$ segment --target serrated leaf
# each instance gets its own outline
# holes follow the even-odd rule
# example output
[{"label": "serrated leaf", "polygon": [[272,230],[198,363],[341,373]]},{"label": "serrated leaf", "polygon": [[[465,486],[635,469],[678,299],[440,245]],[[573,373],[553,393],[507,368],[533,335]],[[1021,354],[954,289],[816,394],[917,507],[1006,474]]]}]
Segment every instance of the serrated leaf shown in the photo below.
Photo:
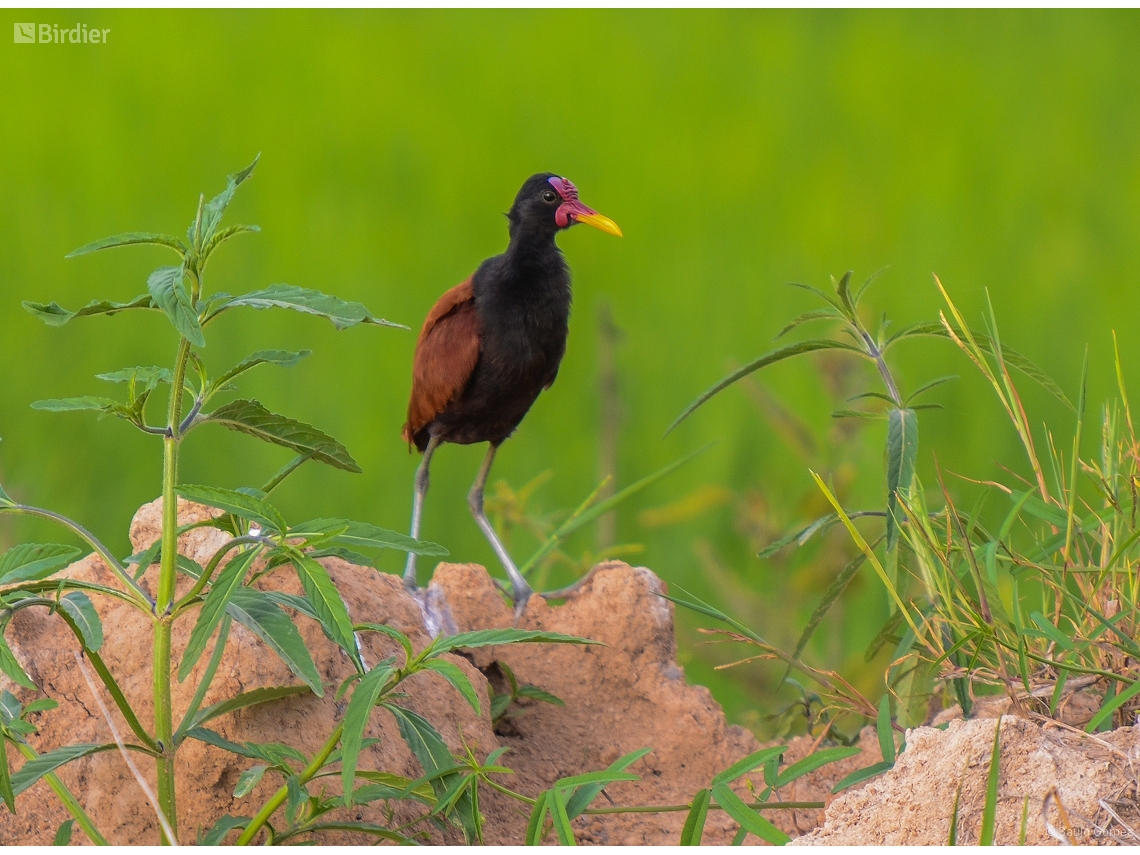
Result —
[{"label": "serrated leaf", "polygon": [[394,672],[391,667],[377,667],[366,673],[356,686],[345,711],[341,741],[342,751],[342,785],[347,801],[354,790],[356,771],[365,731],[372,711],[379,699],[381,693]]},{"label": "serrated leaf", "polygon": [[[386,703],[382,705],[396,718],[402,738],[416,757],[427,776],[454,767],[454,760],[446,744],[434,726],[421,716],[412,711],[394,704]],[[449,776],[432,779],[433,790],[438,796],[446,792],[450,784]]]},{"label": "serrated leaf", "polygon": [[7,584],[23,581],[43,579],[74,562],[82,554],[82,550],[72,546],[57,544],[41,544],[30,543],[17,545],[0,556],[0,583]]},{"label": "serrated leaf", "polygon": [[263,594],[270,600],[282,606],[294,609],[314,621],[318,620],[317,615],[312,606],[303,596],[299,596],[277,591],[264,591]]},{"label": "serrated leaf", "polygon": [[19,685],[28,689],[38,689],[38,687],[24,671],[8,645],[2,634],[0,634],[0,672]]},{"label": "serrated leaf", "polygon": [[299,454],[309,454],[314,459],[340,469],[357,473],[362,471],[344,446],[332,437],[312,426],[269,411],[259,401],[239,399],[226,404],[202,418],[202,422],[213,422],[223,426],[290,449]]},{"label": "serrated leaf", "polygon": [[[426,775],[430,777],[432,790],[441,801],[451,790],[456,781],[456,776],[464,777],[461,771],[464,767],[456,765],[450,751],[433,725],[416,712],[385,702],[384,707],[396,718],[402,737],[422,766]],[[478,838],[478,823],[474,816],[475,806],[470,789],[466,789],[457,798],[452,817],[461,823],[468,842]]]},{"label": "serrated leaf", "polygon": [[86,650],[97,653],[104,641],[102,626],[98,613],[89,597],[85,593],[76,591],[63,596],[59,603],[62,612],[68,622],[79,635]]},{"label": "serrated leaf", "polygon": [[510,694],[494,695],[491,699],[491,718],[493,722],[498,720],[506,712],[513,700]]},{"label": "serrated leaf", "polygon": [[117,749],[116,744],[94,744],[87,743],[67,746],[50,751],[24,763],[20,770],[10,776],[14,794],[18,796],[48,773],[72,761],[95,753]]},{"label": "serrated leaf", "polygon": [[528,684],[519,687],[516,695],[520,698],[527,698],[551,704],[557,706],[565,706],[565,702],[559,697],[536,686]]},{"label": "serrated leaf", "polygon": [[260,551],[258,547],[234,555],[212,581],[183,654],[178,671],[178,681],[183,681],[191,672],[203,653],[210,638],[221,621],[235,592],[241,585],[247,572]]},{"label": "serrated leaf", "polygon": [[260,782],[269,767],[266,765],[256,765],[243,771],[239,777],[233,793],[234,798],[242,798],[248,795]]},{"label": "serrated leaf", "polygon": [[695,795],[684,825],[679,842],[680,846],[700,846],[712,791],[708,789],[702,789]]},{"label": "serrated leaf", "polygon": [[86,411],[94,411],[102,413],[124,416],[128,414],[127,408],[119,402],[108,398],[92,396],[80,396],[70,398],[41,400],[33,402],[30,406],[34,409],[55,412]]},{"label": "serrated leaf", "polygon": [[261,364],[272,364],[284,367],[290,367],[297,364],[300,360],[312,354],[310,350],[293,351],[271,350],[262,350],[252,354],[211,382],[210,389],[217,390],[236,377]]},{"label": "serrated leaf", "polygon": [[235,224],[220,230],[213,236],[205,247],[202,254],[207,257],[221,244],[233,237],[239,234],[246,233],[256,233],[260,231],[260,227],[256,225]]},{"label": "serrated leaf", "polygon": [[169,369],[156,366],[134,366],[96,375],[96,379],[118,383],[139,383],[149,387],[160,382],[172,383],[172,373]]},{"label": "serrated leaf", "polygon": [[255,751],[244,745],[229,741],[214,731],[204,727],[192,728],[186,732],[186,737],[193,738],[236,755],[251,759],[265,759],[261,752]]},{"label": "serrated leaf", "polygon": [[74,311],[64,309],[54,302],[47,304],[25,301],[21,304],[27,311],[50,326],[61,326],[74,318],[97,315],[112,315],[120,311],[139,308],[146,309],[156,309],[150,293],[139,296],[130,301],[123,303],[101,300],[90,301],[86,306]]},{"label": "serrated leaf", "polygon": [[132,245],[145,244],[160,245],[172,249],[180,255],[184,255],[189,250],[179,238],[165,234],[142,232],[127,232],[100,239],[84,245],[68,253],[64,258],[72,258],[110,248]]},{"label": "serrated leaf", "polygon": [[288,528],[286,520],[276,508],[265,500],[235,490],[199,485],[181,485],[176,488],[177,494],[188,500],[223,510],[255,523],[261,527],[277,533],[285,533]]},{"label": "serrated leaf", "polygon": [[206,846],[220,846],[229,832],[238,829],[244,829],[251,820],[247,817],[234,817],[227,814],[221,817],[202,838],[201,845]]},{"label": "serrated leaf", "polygon": [[305,537],[316,535],[332,535],[329,542],[351,547],[368,548],[388,548],[430,556],[445,556],[449,554],[447,550],[438,544],[414,539],[405,534],[381,528],[372,524],[337,518],[323,518],[308,521],[295,526],[289,531],[290,536]]},{"label": "serrated leaf", "polygon": [[234,593],[226,611],[235,620],[252,631],[276,653],[295,675],[308,684],[319,698],[324,696],[321,677],[294,623],[271,599],[262,593],[246,587],[239,587]]},{"label": "serrated leaf", "polygon": [[712,786],[712,796],[731,818],[740,824],[741,828],[772,844],[779,846],[784,845],[790,840],[789,836],[753,810],[725,783],[717,783]]},{"label": "serrated leaf", "polygon": [[344,329],[360,324],[370,324],[402,328],[408,327],[376,317],[362,304],[348,301],[310,289],[284,284],[275,284],[264,289],[229,298],[215,310],[215,314],[233,307],[245,306],[257,309],[283,308],[323,317],[331,321],[337,329]]},{"label": "serrated leaf", "polygon": [[915,410],[909,409],[893,409],[889,411],[887,454],[887,551],[894,549],[898,536],[898,521],[896,517],[899,494],[907,495],[913,484],[918,445],[918,424]]},{"label": "serrated leaf", "polygon": [[376,561],[368,556],[339,546],[325,546],[327,547],[313,549],[306,554],[315,559],[330,557],[336,557],[359,567],[376,567]]},{"label": "serrated leaf", "polygon": [[205,347],[205,339],[196,312],[183,282],[185,274],[184,266],[161,267],[151,273],[147,281],[148,290],[155,305],[164,312],[179,334],[198,347]]},{"label": "serrated leaf", "polygon": [[28,715],[35,713],[52,710],[58,708],[58,702],[50,698],[42,698],[28,704],[24,709],[23,714]]},{"label": "serrated leaf", "polygon": [[432,644],[429,656],[464,648],[470,649],[516,643],[558,643],[600,645],[605,646],[601,642],[544,630],[492,629],[461,633],[451,636],[437,638]]},{"label": "serrated leaf", "polygon": [[312,605],[322,626],[331,639],[339,645],[354,661],[358,657],[351,619],[339,592],[325,568],[316,560],[306,557],[294,557],[292,561],[307,598]]},{"label": "serrated leaf", "polygon": [[229,205],[238,186],[246,180],[252,173],[260,158],[260,152],[248,167],[232,175],[228,176],[226,188],[206,204],[202,211],[202,219],[196,242],[198,249],[208,245],[214,236],[225,210]]},{"label": "serrated leaf", "polygon": [[303,805],[308,797],[307,790],[296,775],[291,775],[286,779],[287,795],[285,809],[286,820],[289,826],[296,825]]},{"label": "serrated leaf", "polygon": [[308,685],[296,686],[263,687],[244,692],[234,697],[214,704],[199,711],[195,716],[189,729],[200,726],[213,719],[245,708],[289,697],[307,694],[312,690]]},{"label": "serrated leaf", "polygon": [[762,368],[795,356],[820,350],[833,349],[845,350],[863,355],[863,351],[854,345],[827,339],[814,339],[791,344],[768,353],[756,359],[725,377],[704,392],[683,411],[666,430],[666,436],[693,412],[721,391],[746,376]]},{"label": "serrated leaf", "polygon": [[440,659],[429,659],[424,664],[425,668],[439,674],[449,681],[463,696],[473,708],[477,716],[481,716],[481,708],[477,694],[469,679],[459,666],[452,662]]}]

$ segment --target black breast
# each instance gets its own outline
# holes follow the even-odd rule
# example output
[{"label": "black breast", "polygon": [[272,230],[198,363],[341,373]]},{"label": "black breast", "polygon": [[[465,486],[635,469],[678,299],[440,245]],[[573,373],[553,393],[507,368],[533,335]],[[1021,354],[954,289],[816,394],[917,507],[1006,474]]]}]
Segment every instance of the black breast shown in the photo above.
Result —
[{"label": "black breast", "polygon": [[480,355],[471,378],[460,395],[436,421],[445,440],[463,444],[487,441],[499,444],[513,432],[541,392],[555,380],[566,346],[571,298],[570,273],[562,254],[550,241],[551,251],[521,259],[507,253],[484,261],[472,281],[481,329]]}]

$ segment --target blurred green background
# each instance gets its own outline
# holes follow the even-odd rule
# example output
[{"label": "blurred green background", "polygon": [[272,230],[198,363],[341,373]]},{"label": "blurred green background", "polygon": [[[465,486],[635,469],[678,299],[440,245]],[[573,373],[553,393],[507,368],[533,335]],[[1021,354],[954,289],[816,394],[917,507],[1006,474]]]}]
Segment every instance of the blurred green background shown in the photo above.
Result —
[{"label": "blurred green background", "polygon": [[[79,518],[124,556],[132,512],[160,492],[160,445],[122,422],[29,410],[33,399],[116,392],[91,375],[134,364],[170,364],[176,341],[161,317],[142,312],[48,328],[20,309],[24,298],[76,307],[96,297],[124,300],[143,292],[148,272],[171,259],[162,248],[119,249],[65,262],[66,252],[97,237],[134,229],[184,233],[201,192],[212,195],[260,150],[263,160],[230,209],[226,221],[259,223],[263,233],[231,242],[210,265],[206,289],[240,293],[280,281],[335,293],[416,330],[436,297],[506,245],[505,211],[524,178],[544,169],[570,176],[587,203],[619,222],[624,240],[579,228],[559,238],[575,273],[575,308],[563,371],[500,454],[492,476],[518,488],[549,469],[528,508],[550,517],[575,505],[597,484],[603,443],[599,317],[608,309],[620,333],[613,348],[617,384],[616,481],[620,488],[714,439],[716,447],[620,509],[615,539],[645,547],[627,558],[723,607],[776,643],[790,648],[820,595],[853,550],[839,531],[804,550],[758,560],[758,548],[824,508],[807,472],[809,464],[837,481],[850,508],[882,505],[884,423],[830,420],[845,397],[876,387],[872,372],[841,359],[807,359],[775,368],[718,398],[663,440],[663,430],[697,394],[737,364],[766,351],[787,318],[814,305],[790,280],[829,288],[828,277],[853,267],[857,280],[890,265],[867,299],[868,319],[885,309],[898,324],[937,318],[936,271],[972,322],[980,323],[988,288],[1005,338],[1074,393],[1087,343],[1093,406],[1113,390],[1110,329],[1118,330],[1127,373],[1140,377],[1140,297],[1132,279],[1140,265],[1140,18],[1135,12],[601,11],[8,11],[10,21],[110,28],[108,45],[0,44],[5,105],[0,120],[0,324],[4,371],[0,408],[0,476],[11,495]],[[355,476],[309,463],[274,495],[290,519],[345,515],[402,530],[408,524],[415,457],[400,440],[415,332],[373,327],[337,332],[324,321],[282,312],[230,313],[213,327],[205,361],[218,371],[257,348],[312,348],[313,355],[293,369],[261,368],[242,383],[243,393],[341,438],[365,471]],[[921,413],[920,476],[932,481],[935,454],[943,469],[982,479],[1023,467],[1012,430],[962,355],[949,343],[925,339],[894,354],[904,388],[950,372],[964,375],[932,396],[947,409]],[[691,680],[708,683],[734,719],[764,731],[764,716],[779,706],[770,665],[713,671],[741,651],[702,644],[701,619],[680,614],[679,647]],[[499,572],[463,501],[484,449],[449,446],[436,457],[423,535]],[[863,650],[887,614],[883,590],[866,574],[834,611],[807,655],[872,690],[885,662],[864,663]],[[225,486],[260,485],[288,458],[287,452],[209,427],[188,439],[182,479]],[[1068,447],[1073,417],[1042,391],[1022,383],[1033,424],[1048,420]],[[2,519],[0,545],[62,537],[39,523]],[[571,558],[598,551],[592,528],[566,544]],[[527,533],[510,533],[520,560],[535,546]],[[560,565],[548,582],[571,578]]]}]

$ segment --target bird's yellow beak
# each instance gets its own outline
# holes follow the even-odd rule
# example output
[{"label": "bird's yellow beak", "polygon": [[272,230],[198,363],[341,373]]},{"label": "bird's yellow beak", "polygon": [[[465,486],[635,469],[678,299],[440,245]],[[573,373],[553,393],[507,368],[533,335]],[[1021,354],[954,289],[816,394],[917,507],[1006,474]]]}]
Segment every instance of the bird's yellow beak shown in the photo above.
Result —
[{"label": "bird's yellow beak", "polygon": [[577,222],[584,223],[592,226],[609,234],[620,237],[623,236],[621,229],[613,220],[601,214],[595,212],[587,213],[575,213],[574,218]]}]

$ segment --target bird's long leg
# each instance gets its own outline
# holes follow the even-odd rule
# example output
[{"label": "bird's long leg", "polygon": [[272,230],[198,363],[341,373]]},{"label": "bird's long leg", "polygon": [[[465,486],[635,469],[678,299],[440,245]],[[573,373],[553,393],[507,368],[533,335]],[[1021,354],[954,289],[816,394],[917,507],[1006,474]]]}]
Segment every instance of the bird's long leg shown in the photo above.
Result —
[{"label": "bird's long leg", "polygon": [[492,443],[489,447],[476,479],[468,495],[468,503],[474,518],[493,548],[506,570],[512,584],[512,596],[518,609],[522,608],[532,593],[532,589],[517,568],[486,517],[484,510],[484,487],[496,453],[498,446]]},{"label": "bird's long leg", "polygon": [[[417,469],[410,535],[413,539],[418,539],[419,535],[424,499],[429,486],[429,468],[431,458],[440,441],[439,437],[431,436],[420,465]],[[416,564],[416,553],[409,551],[404,576],[405,588],[410,591],[415,591],[417,587]]]}]

